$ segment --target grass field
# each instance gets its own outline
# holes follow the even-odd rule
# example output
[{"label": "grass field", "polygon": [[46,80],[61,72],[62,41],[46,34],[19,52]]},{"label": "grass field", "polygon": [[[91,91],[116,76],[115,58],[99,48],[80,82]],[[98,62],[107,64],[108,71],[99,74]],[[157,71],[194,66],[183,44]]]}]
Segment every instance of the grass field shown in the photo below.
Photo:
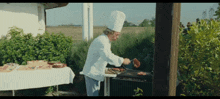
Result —
[{"label": "grass field", "polygon": [[[72,36],[72,37],[74,41],[74,42],[82,40],[82,27],[66,26],[49,26],[51,27],[46,27],[46,31],[50,33],[54,32],[55,33],[59,33],[59,32],[63,33],[67,36]],[[154,31],[154,28],[152,27],[123,27],[122,31],[120,32],[123,33],[138,33],[142,32],[147,29],[147,30],[152,31]],[[105,28],[106,27],[101,27],[101,26],[99,27],[97,26],[93,28],[94,37],[95,35],[99,35],[102,34]]]}]

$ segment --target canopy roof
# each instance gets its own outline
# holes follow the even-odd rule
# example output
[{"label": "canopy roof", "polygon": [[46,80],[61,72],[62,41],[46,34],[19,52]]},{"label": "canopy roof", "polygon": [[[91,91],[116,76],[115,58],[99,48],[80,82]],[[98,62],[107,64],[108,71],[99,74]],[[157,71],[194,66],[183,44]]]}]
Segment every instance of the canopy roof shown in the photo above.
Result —
[{"label": "canopy roof", "polygon": [[45,9],[50,9],[59,7],[63,7],[69,4],[67,3],[43,3],[41,4],[45,5]]}]

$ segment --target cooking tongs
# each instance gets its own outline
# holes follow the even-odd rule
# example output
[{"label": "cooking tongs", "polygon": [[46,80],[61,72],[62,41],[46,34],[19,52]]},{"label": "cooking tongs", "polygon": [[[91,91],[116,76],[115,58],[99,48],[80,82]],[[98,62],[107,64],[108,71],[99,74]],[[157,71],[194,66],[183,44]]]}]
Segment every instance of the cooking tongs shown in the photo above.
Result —
[{"label": "cooking tongs", "polygon": [[[140,62],[135,58],[131,60],[130,59],[131,63],[128,65],[132,64],[135,68],[138,68],[140,66]],[[127,69],[123,63],[121,67],[125,69],[126,71]],[[137,67],[135,67],[136,64]]]},{"label": "cooking tongs", "polygon": [[[126,71],[127,69],[123,63],[121,67],[125,69]],[[133,64],[133,60],[129,60],[131,61],[129,65],[132,64]]]}]

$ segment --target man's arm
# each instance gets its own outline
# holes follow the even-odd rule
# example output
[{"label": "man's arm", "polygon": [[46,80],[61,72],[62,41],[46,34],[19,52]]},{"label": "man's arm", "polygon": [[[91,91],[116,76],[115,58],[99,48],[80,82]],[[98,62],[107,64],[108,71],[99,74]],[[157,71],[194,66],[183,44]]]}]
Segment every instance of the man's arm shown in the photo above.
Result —
[{"label": "man's arm", "polygon": [[131,61],[127,58],[120,57],[116,55],[111,52],[110,47],[109,48],[106,44],[100,43],[100,46],[99,51],[98,51],[101,57],[110,64],[115,66],[118,67],[122,65],[123,64],[129,64],[130,62]]}]

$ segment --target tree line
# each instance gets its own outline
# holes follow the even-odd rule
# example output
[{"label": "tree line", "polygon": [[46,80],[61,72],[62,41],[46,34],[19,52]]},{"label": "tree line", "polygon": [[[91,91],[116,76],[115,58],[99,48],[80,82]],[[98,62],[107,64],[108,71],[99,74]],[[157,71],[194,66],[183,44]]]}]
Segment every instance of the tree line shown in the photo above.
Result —
[{"label": "tree line", "polygon": [[144,19],[141,23],[137,25],[131,22],[129,22],[126,20],[125,19],[123,27],[147,27],[152,26],[150,27],[155,27],[155,18],[154,17],[150,19]]},{"label": "tree line", "polygon": [[[150,19],[144,19],[141,23],[137,25],[131,22],[127,22],[129,21],[125,20],[124,23],[123,27],[147,27],[152,26],[150,27],[155,27],[155,18],[153,17]],[[75,25],[71,23],[69,24],[62,24],[57,26],[73,26],[80,27],[83,25]]]}]

